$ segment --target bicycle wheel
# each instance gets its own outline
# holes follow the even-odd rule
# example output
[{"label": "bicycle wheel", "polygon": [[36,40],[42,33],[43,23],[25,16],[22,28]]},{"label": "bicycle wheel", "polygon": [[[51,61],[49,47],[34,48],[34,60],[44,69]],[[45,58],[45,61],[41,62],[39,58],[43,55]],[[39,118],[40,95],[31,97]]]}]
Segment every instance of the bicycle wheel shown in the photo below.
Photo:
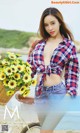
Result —
[{"label": "bicycle wheel", "polygon": [[21,132],[22,133],[40,133],[40,123],[33,123],[29,124],[29,125],[24,127]]}]

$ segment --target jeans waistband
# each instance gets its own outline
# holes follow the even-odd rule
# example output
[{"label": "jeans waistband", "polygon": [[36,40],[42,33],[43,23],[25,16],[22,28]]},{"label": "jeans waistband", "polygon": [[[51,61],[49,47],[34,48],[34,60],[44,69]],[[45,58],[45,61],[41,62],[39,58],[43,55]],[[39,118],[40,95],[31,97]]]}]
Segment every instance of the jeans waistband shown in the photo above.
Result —
[{"label": "jeans waistband", "polygon": [[[51,94],[65,94],[66,92],[66,88],[64,83],[62,82],[64,81],[60,82],[60,83],[49,87],[47,86],[43,86],[43,91],[40,97],[47,96],[49,96]],[[37,87],[37,86],[36,85],[36,87]],[[36,92],[36,89],[35,90]]]},{"label": "jeans waistband", "polygon": [[59,82],[61,83],[48,87],[50,86],[44,86],[44,90],[49,90],[51,88],[55,88],[60,86],[64,84],[63,82]]}]

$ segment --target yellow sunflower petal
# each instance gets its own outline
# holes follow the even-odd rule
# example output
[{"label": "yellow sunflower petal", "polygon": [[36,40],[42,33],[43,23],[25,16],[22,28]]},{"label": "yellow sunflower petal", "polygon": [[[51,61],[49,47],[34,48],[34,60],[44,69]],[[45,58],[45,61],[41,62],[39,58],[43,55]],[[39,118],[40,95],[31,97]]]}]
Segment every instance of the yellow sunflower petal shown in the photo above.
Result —
[{"label": "yellow sunflower petal", "polygon": [[8,86],[8,84],[9,80],[7,79],[6,78],[3,82],[4,86]]},{"label": "yellow sunflower petal", "polygon": [[23,94],[23,97],[25,97],[29,95],[30,93],[30,89],[26,90]]},{"label": "yellow sunflower petal", "polygon": [[26,88],[26,86],[22,86],[20,89],[20,92],[21,94],[25,92]]},{"label": "yellow sunflower petal", "polygon": [[31,68],[27,67],[26,70],[27,73],[29,74],[33,73],[32,72]]},{"label": "yellow sunflower petal", "polygon": [[15,65],[11,65],[11,69],[13,73],[14,71],[14,73],[17,72],[17,67]]},{"label": "yellow sunflower petal", "polygon": [[17,68],[19,72],[22,72],[24,69],[25,68],[21,65],[17,65]]},{"label": "yellow sunflower petal", "polygon": [[25,83],[30,81],[31,80],[31,76],[27,74],[26,73],[23,77],[23,80]]},{"label": "yellow sunflower petal", "polygon": [[16,55],[13,53],[9,53],[8,56],[10,59],[16,59]]},{"label": "yellow sunflower petal", "polygon": [[4,80],[6,77],[6,76],[3,72],[1,73],[0,74],[0,80]]},{"label": "yellow sunflower petal", "polygon": [[36,86],[37,82],[37,81],[38,80],[34,79],[30,82],[33,84],[30,85],[35,86]]},{"label": "yellow sunflower petal", "polygon": [[7,93],[7,96],[10,96],[14,94],[14,91],[12,90],[8,90],[10,91],[7,91],[6,95]]},{"label": "yellow sunflower petal", "polygon": [[10,67],[6,67],[8,68],[5,68],[4,73],[5,71],[6,75],[11,75],[12,73],[12,69]]},{"label": "yellow sunflower petal", "polygon": [[17,80],[21,79],[20,78],[20,74],[19,73],[15,73],[14,75],[14,79]]},{"label": "yellow sunflower petal", "polygon": [[17,84],[15,80],[10,80],[8,83],[9,88],[13,89],[14,88],[16,87],[16,83]]}]

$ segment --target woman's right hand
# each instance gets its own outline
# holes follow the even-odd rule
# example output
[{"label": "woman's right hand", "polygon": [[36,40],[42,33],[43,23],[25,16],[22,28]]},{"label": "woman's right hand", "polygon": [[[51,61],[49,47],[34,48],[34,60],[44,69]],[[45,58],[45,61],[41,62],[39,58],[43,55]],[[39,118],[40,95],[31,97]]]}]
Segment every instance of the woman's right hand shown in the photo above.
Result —
[{"label": "woman's right hand", "polygon": [[33,104],[34,102],[34,98],[30,97],[24,97],[19,94],[16,94],[15,96],[18,101],[21,102],[22,102],[26,104]]}]

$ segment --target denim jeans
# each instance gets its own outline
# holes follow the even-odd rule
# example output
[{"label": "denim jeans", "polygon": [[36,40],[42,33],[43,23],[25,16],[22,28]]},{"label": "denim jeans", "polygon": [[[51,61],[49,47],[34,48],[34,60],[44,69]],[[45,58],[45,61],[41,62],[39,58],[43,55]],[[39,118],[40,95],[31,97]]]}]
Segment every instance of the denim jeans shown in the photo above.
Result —
[{"label": "denim jeans", "polygon": [[50,87],[44,87],[43,89],[43,93],[40,98],[35,97],[35,105],[39,119],[41,124],[41,128],[45,130],[49,130],[54,129],[57,124],[62,117],[64,113],[63,111],[58,111],[62,109],[60,109],[60,104],[62,100],[66,93],[66,88],[63,82],[62,82],[58,84]]}]

